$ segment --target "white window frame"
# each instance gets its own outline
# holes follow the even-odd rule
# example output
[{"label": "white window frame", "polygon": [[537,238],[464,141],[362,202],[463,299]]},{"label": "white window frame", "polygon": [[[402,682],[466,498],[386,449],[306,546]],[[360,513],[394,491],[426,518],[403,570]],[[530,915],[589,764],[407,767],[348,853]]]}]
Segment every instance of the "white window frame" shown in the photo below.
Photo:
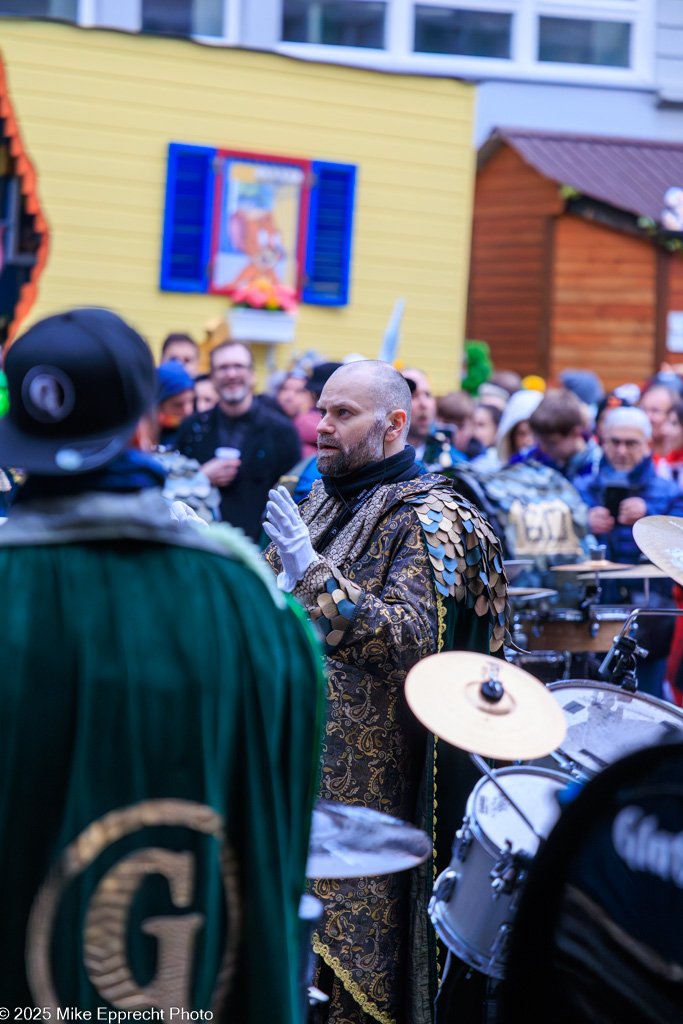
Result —
[{"label": "white window frame", "polygon": [[[399,34],[394,33],[393,26],[396,21],[396,13],[400,8],[410,4],[413,0],[347,0],[352,3],[382,3],[386,6],[385,27],[385,44],[383,48],[358,47],[339,46],[327,44],[295,43],[281,41],[276,48],[280,52],[287,52],[288,48],[293,47],[298,48],[303,47],[307,50],[314,50],[324,53],[366,53],[375,56],[392,52],[392,46],[399,46],[399,52],[403,52],[403,43]],[[282,22],[282,9],[284,5],[284,0],[282,0],[280,22]],[[325,57],[312,59],[320,59],[325,61]]]},{"label": "white window frame", "polygon": [[[302,59],[431,76],[460,77],[475,80],[507,80],[648,89],[655,88],[654,45],[656,26],[656,0],[382,0],[387,4],[384,49],[378,49],[303,43],[279,42],[274,51]],[[420,53],[414,51],[414,8],[419,3],[436,6],[513,14],[510,59]],[[570,17],[575,19],[628,21],[631,25],[631,65],[626,68],[538,61],[538,30],[540,16]],[[193,36],[197,41],[213,46],[238,46],[241,42],[241,6],[244,0],[223,0],[223,36]],[[96,27],[97,0],[79,0],[78,24]],[[370,0],[351,0],[360,4]],[[142,0],[138,0],[141,14]]]},{"label": "white window frame", "polygon": [[96,24],[96,0],[79,0],[77,12],[77,23],[82,27],[94,27]]},{"label": "white window frame", "polygon": [[[318,61],[436,76],[461,77],[478,80],[506,79],[575,84],[652,88],[654,83],[655,0],[388,0],[385,50],[299,43],[282,42],[275,47],[277,51],[290,56]],[[413,51],[414,8],[419,2],[428,5],[512,14],[511,58],[507,59],[419,53]],[[631,62],[628,68],[538,61],[538,35],[539,19],[541,15],[600,21],[625,21],[631,24]]]},{"label": "white window frame", "polygon": [[[240,44],[240,0],[222,0],[222,16],[223,32],[221,36],[194,35],[190,37],[208,45],[228,46]],[[83,27],[98,27],[97,10],[97,0],[78,0],[77,23]],[[142,25],[142,0],[138,0],[138,25]]]}]

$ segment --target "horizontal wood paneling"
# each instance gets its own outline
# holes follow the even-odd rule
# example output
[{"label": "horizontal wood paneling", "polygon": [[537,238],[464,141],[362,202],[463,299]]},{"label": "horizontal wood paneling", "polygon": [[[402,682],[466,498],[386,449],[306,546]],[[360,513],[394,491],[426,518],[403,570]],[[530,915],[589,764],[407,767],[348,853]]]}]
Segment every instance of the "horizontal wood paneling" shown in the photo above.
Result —
[{"label": "horizontal wood paneling", "polygon": [[570,368],[591,369],[599,375],[608,390],[628,380],[641,382],[654,371],[656,320],[656,255],[654,245],[648,240],[634,238],[573,216],[564,216],[556,223],[551,338],[551,374],[556,377],[561,370]]},{"label": "horizontal wood paneling", "polygon": [[683,311],[683,253],[673,253],[669,264],[668,283],[668,310],[675,311]]},{"label": "horizontal wood paneling", "polygon": [[[69,305],[110,305],[132,320],[156,349],[167,332],[181,329],[201,339],[206,321],[225,312],[224,298],[158,291],[166,152],[170,140],[353,163],[359,167],[350,306],[343,308],[302,307],[297,330],[297,349],[315,349],[336,360],[354,350],[375,358],[397,296],[407,298],[400,357],[427,370],[440,391],[449,391],[459,379],[468,269],[474,161],[471,144],[474,86],[446,79],[403,76],[293,60],[273,54],[206,46],[185,40],[83,29],[52,23],[0,18],[0,50],[26,146],[38,172],[40,197],[52,232],[50,259],[40,283],[33,319]],[[291,349],[282,345],[277,358],[287,360]]]},{"label": "horizontal wood paneling", "polygon": [[539,372],[539,354],[544,328],[544,291],[546,284],[546,236],[549,218],[556,216],[562,209],[556,186],[542,177],[530,167],[508,146],[503,146],[478,173],[475,191],[474,217],[468,310],[468,336],[488,341],[496,368],[512,368],[523,374]]}]

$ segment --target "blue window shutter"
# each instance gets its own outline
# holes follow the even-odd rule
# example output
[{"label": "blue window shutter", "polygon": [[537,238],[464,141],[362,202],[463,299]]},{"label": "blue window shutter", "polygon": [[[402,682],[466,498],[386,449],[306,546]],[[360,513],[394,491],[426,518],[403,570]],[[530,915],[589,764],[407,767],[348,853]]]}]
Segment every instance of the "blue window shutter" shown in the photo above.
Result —
[{"label": "blue window shutter", "polygon": [[209,287],[208,275],[212,226],[214,179],[213,163],[217,151],[212,148],[171,143],[169,146],[160,283],[161,290],[188,292],[207,292]]},{"label": "blue window shutter", "polygon": [[356,167],[352,165],[314,161],[311,168],[314,182],[311,190],[303,292],[302,299],[304,303],[320,305],[346,305],[349,300],[349,290]]}]

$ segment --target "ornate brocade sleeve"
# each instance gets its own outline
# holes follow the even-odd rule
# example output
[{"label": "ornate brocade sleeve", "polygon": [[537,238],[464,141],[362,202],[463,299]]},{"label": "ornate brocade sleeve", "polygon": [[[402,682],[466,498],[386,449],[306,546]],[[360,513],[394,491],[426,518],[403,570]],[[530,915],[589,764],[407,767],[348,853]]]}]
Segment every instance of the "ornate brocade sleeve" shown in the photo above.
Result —
[{"label": "ornate brocade sleeve", "polygon": [[408,499],[419,519],[424,532],[437,592],[445,598],[454,598],[461,609],[474,612],[479,619],[485,619],[490,626],[489,653],[500,651],[508,635],[507,630],[510,609],[507,600],[507,582],[500,543],[489,523],[475,506],[446,488],[436,487],[423,494]]},{"label": "ornate brocade sleeve", "polygon": [[[360,660],[369,665],[376,657],[386,670],[405,670],[421,658],[437,651],[438,613],[436,595],[426,547],[420,525],[413,511],[403,506],[394,513],[382,528],[380,539],[375,541],[364,558],[345,575],[323,556],[308,569],[293,591],[294,595],[307,609],[324,634],[327,649],[344,647],[344,661]],[[381,572],[386,559],[391,560],[381,594],[377,596],[360,586],[360,577],[370,573],[373,560],[377,561],[377,575]]]}]

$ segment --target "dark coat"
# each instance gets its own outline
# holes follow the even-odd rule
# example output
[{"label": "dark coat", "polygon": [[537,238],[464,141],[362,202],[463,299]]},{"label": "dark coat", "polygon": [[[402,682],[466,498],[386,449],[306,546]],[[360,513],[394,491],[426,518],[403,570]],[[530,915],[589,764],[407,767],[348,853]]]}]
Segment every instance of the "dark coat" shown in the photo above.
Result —
[{"label": "dark coat", "polygon": [[[629,473],[621,473],[613,468],[604,455],[595,474],[573,481],[589,507],[605,506],[607,486],[622,486],[629,489],[631,496],[643,498],[647,507],[647,515],[683,515],[683,496],[676,483],[662,479],[656,473],[652,458],[648,456]],[[607,545],[607,557],[611,560],[622,563],[638,563],[642,554],[633,537],[633,527],[617,524],[608,535],[600,536],[599,540]]]},{"label": "dark coat", "polygon": [[[269,489],[298,462],[301,456],[300,441],[296,430],[287,417],[256,396],[248,416],[248,427],[240,444],[241,466],[234,481],[226,487],[221,488],[221,513],[223,520],[243,529],[254,540],[258,540]],[[188,417],[181,425],[176,442],[177,449],[186,456],[197,459],[202,465],[214,457],[215,449],[221,445],[219,426],[221,417],[228,419],[217,405],[211,410]]]}]

